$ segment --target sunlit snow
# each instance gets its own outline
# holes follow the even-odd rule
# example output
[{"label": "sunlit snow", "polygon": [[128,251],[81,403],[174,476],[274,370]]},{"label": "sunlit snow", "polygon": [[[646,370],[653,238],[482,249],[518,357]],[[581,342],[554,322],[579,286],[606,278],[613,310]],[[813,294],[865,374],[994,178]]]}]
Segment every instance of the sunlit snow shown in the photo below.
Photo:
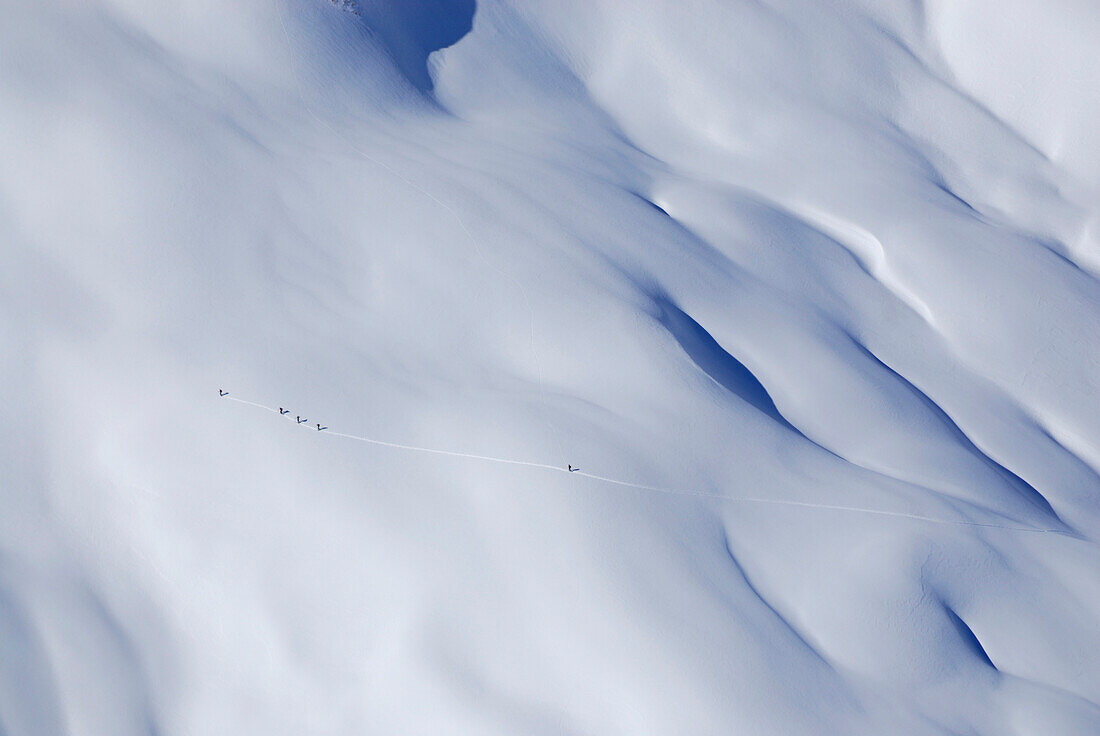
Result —
[{"label": "sunlit snow", "polygon": [[1100,6],[1090,0],[836,0],[232,0],[11,0],[0,28],[0,276],[4,441],[0,446],[0,731],[4,736],[286,734],[1100,734]]}]

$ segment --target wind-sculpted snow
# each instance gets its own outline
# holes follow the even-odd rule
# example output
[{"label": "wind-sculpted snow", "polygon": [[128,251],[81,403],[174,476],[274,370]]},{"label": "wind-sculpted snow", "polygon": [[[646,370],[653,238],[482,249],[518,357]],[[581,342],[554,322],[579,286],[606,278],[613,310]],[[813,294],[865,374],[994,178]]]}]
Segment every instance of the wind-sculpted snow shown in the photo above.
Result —
[{"label": "wind-sculpted snow", "polygon": [[0,446],[0,732],[7,736],[71,733],[120,734],[1094,734],[1100,729],[1100,218],[1096,11],[1089,2],[677,2],[245,0],[234,2],[8,2],[0,32],[0,328],[7,431]]}]

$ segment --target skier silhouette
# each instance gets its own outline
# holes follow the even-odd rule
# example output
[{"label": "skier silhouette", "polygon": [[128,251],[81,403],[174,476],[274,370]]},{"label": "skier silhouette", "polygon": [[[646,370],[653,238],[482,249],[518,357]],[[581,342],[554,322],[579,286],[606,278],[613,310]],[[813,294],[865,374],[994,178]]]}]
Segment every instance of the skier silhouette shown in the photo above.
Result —
[{"label": "skier silhouette", "polygon": [[318,431],[321,431],[327,429],[327,425],[326,427],[322,427],[318,422],[316,426]]},{"label": "skier silhouette", "polygon": [[308,419],[303,419],[299,416],[296,416],[297,423],[300,424],[308,422]]},{"label": "skier silhouette", "polygon": [[228,392],[222,391],[224,390],[219,389],[219,396],[223,397],[228,395]]},{"label": "skier silhouette", "polygon": [[579,471],[579,467],[575,467],[570,464],[568,465],[567,466],[568,472],[572,473],[573,472]]},{"label": "skier silhouette", "polygon": [[279,410],[280,415],[285,415],[289,413],[289,410],[283,409],[285,408],[280,407]]}]

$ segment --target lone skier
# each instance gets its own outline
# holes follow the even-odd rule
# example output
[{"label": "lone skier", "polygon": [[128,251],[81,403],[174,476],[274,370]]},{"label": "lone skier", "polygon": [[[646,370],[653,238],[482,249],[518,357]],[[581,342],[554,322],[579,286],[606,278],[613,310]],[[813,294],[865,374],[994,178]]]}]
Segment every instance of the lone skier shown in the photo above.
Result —
[{"label": "lone skier", "polygon": [[570,464],[568,465],[567,466],[568,472],[573,473],[571,472],[575,472],[579,470],[579,468],[575,467]]},{"label": "lone skier", "polygon": [[228,392],[222,391],[224,390],[219,389],[219,396],[223,397],[228,395]]}]

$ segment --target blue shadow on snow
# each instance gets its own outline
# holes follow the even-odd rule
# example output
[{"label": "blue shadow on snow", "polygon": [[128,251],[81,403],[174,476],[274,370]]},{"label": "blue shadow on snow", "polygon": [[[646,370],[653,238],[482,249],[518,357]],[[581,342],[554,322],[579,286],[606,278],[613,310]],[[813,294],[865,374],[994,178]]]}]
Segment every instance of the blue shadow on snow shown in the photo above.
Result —
[{"label": "blue shadow on snow", "polygon": [[471,30],[476,9],[476,0],[371,0],[359,3],[359,9],[365,23],[382,43],[402,74],[421,93],[430,94],[434,88],[428,71],[427,60],[431,52],[452,46]]},{"label": "blue shadow on snow", "polygon": [[653,299],[658,311],[657,319],[677,342],[692,361],[707,375],[719,385],[787,428],[802,434],[783,417],[763,385],[748,368],[728,352],[696,321],[665,296],[657,296]]}]

